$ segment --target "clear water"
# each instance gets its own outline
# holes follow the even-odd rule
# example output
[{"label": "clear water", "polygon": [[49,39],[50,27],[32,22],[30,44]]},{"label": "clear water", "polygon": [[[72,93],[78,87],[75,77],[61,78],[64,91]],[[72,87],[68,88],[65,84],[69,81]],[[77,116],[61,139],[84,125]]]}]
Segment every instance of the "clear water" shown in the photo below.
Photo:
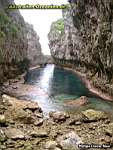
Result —
[{"label": "clear water", "polygon": [[[103,110],[113,115],[113,103],[101,99],[95,95],[89,92],[89,91],[85,86],[78,76],[74,73],[72,71],[68,71],[57,67],[53,65],[48,65],[45,67],[32,70],[25,76],[26,84],[34,85],[41,89],[41,90],[38,91],[38,90],[34,93],[30,95],[30,97],[39,103],[45,113],[47,113],[50,111],[58,110],[59,111],[66,111],[74,113],[74,112],[84,110],[88,108],[93,108],[99,110]],[[68,106],[64,103],[67,100],[75,100],[81,96],[86,96],[89,98],[89,102],[87,105],[78,107]],[[44,93],[46,94],[41,94]]]}]

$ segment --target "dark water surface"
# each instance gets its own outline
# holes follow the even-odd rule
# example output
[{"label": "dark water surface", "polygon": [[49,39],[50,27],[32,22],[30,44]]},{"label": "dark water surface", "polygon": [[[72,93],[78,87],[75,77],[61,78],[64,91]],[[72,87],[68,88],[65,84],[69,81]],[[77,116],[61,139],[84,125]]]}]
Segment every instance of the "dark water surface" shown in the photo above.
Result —
[{"label": "dark water surface", "polygon": [[[113,115],[113,103],[111,102],[105,101],[101,99],[89,92],[89,91],[85,86],[77,75],[71,71],[68,71],[57,67],[53,65],[48,65],[45,67],[32,70],[27,74],[26,79],[26,83],[32,85],[34,85],[40,88],[45,94],[40,93],[42,92],[37,91],[35,94],[35,96],[31,95],[31,98],[38,101],[39,104],[45,113],[47,113],[50,111],[58,110],[59,111],[66,111],[74,113],[74,112],[84,110],[89,108],[93,108],[99,110],[103,110]],[[67,106],[64,102],[67,100],[72,100],[80,97],[81,96],[85,96],[89,97],[89,102],[87,105],[79,107]]]}]

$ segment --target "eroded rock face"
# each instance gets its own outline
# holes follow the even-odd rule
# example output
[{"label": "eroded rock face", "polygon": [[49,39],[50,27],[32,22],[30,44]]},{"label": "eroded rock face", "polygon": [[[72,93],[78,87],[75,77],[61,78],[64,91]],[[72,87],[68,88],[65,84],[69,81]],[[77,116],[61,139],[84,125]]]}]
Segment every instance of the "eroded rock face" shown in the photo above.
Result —
[{"label": "eroded rock face", "polygon": [[31,25],[27,23],[26,22],[26,26],[27,32],[26,31],[28,43],[27,56],[30,61],[31,65],[32,66],[36,66],[34,65],[40,64],[44,62],[44,57],[42,53],[41,45],[39,41],[39,37],[35,31],[34,32],[33,25]]},{"label": "eroded rock face", "polygon": [[[93,81],[95,85],[96,86],[102,89],[102,91],[106,91],[112,94],[113,88],[113,86],[106,83],[106,81],[109,81],[112,85],[113,73],[113,58],[112,60],[113,54],[113,14],[113,1],[111,0],[107,1],[107,0],[102,1],[94,0],[87,0],[89,1],[81,0],[77,0],[75,1],[71,0],[69,1],[71,6],[67,10],[63,10],[63,16],[65,28],[64,29],[64,34],[61,35],[60,39],[56,40],[56,38],[51,39],[52,36],[49,36],[50,45],[51,52],[56,63],[59,64],[70,66],[75,68],[83,73],[87,73],[91,78],[93,75]],[[49,35],[53,33],[50,31]],[[101,80],[97,80],[98,77]]]},{"label": "eroded rock face", "polygon": [[14,4],[14,0],[6,0],[5,2],[2,0],[0,2],[0,46],[0,83],[2,83],[6,80],[12,78],[13,78],[19,74],[23,73],[24,71],[28,69],[30,63],[32,65],[37,65],[40,61],[42,56],[40,42],[39,44],[39,39],[37,35],[32,26],[27,24],[24,20],[19,11],[17,10],[14,11],[6,9],[7,8],[9,4]]}]

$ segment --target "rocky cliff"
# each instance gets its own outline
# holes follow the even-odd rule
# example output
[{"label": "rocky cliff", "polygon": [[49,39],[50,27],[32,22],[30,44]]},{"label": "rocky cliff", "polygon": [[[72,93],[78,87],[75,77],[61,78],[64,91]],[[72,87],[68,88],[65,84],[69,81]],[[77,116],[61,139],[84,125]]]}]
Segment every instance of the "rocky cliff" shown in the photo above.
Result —
[{"label": "rocky cliff", "polygon": [[[0,79],[1,77],[0,82],[1,83],[8,78],[12,78],[16,75],[26,70],[29,64],[34,65],[39,62],[40,56],[42,56],[40,42],[39,44],[39,39],[36,33],[31,26],[31,25],[26,24],[26,23],[18,10],[10,10],[8,9],[8,5],[14,3],[14,0],[0,0]],[[38,61],[35,60],[38,59]],[[35,58],[34,56],[35,54]]]},{"label": "rocky cliff", "polygon": [[34,32],[33,25],[31,25],[27,23],[26,24],[26,29],[27,33],[26,31],[28,44],[27,53],[27,58],[30,60],[31,66],[35,66],[35,65],[43,63],[44,59],[44,57],[42,53],[41,45],[39,41],[39,37],[35,31]]},{"label": "rocky cliff", "polygon": [[[70,4],[70,5],[67,9],[63,10],[64,29],[64,33],[62,33],[58,39],[57,41],[56,37],[51,39],[53,35],[53,31],[50,31],[49,36],[50,46],[51,52],[54,58],[54,59],[57,63],[70,65],[70,67],[74,67],[75,68],[83,73],[86,73],[88,78],[90,78],[95,86],[99,88],[104,92],[109,92],[112,96],[113,94],[113,58],[113,5],[113,1],[111,0],[77,0],[69,0]],[[56,30],[51,28],[51,30]]]}]

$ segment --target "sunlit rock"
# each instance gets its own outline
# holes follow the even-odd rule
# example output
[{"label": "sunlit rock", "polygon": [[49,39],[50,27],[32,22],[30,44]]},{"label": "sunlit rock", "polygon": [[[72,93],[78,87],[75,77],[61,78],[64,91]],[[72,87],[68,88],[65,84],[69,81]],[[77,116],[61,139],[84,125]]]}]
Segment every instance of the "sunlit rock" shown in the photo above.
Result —
[{"label": "sunlit rock", "polygon": [[53,119],[53,121],[60,122],[60,121],[64,121],[70,116],[68,115],[64,112],[50,112],[49,115],[49,117]]},{"label": "sunlit rock", "polygon": [[5,131],[6,136],[10,139],[17,140],[21,140],[25,139],[25,136],[23,132],[19,129],[14,128],[10,128]]},{"label": "sunlit rock", "polygon": [[47,142],[46,143],[44,147],[46,148],[44,149],[53,149],[58,145],[56,141],[49,141]]},{"label": "sunlit rock", "polygon": [[81,96],[80,98],[73,100],[66,100],[65,103],[67,105],[69,105],[77,107],[82,106],[88,104],[88,98],[85,96]]},{"label": "sunlit rock", "polygon": [[5,125],[6,123],[6,119],[5,115],[0,115],[0,125]]},{"label": "sunlit rock", "polygon": [[82,113],[86,118],[87,116],[87,121],[96,121],[101,120],[109,118],[108,117],[104,112],[91,109],[89,109],[87,110],[82,112]]},{"label": "sunlit rock", "polygon": [[60,137],[58,137],[58,140],[57,140],[61,147],[66,150],[72,150],[70,149],[77,150],[78,146],[78,144],[82,143],[82,142],[79,136],[73,131],[71,131],[71,132],[64,135]]}]

